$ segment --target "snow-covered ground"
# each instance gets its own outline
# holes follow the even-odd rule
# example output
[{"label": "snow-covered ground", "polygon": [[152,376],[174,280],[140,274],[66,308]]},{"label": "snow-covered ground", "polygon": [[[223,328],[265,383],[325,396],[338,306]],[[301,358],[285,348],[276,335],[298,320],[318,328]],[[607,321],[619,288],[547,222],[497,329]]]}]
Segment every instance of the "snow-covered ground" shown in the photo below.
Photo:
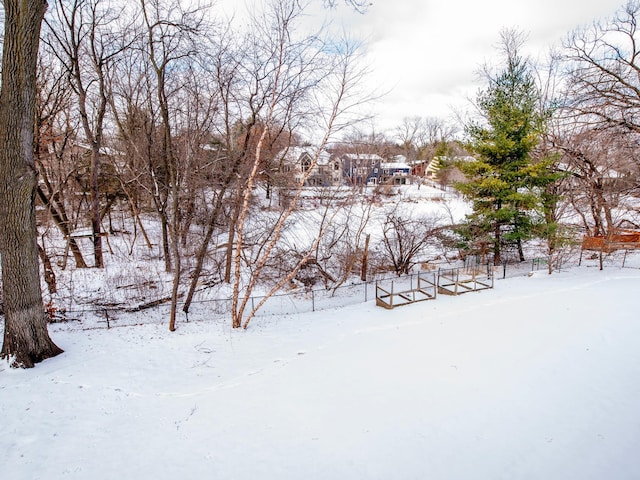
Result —
[{"label": "snow-covered ground", "polygon": [[181,325],[173,334],[162,324],[83,331],[74,323],[51,325],[51,334],[66,353],[28,370],[13,370],[0,363],[0,478],[5,479],[278,479],[472,479],[619,480],[640,478],[640,301],[640,269],[582,267],[551,275],[544,273],[498,281],[494,289],[455,297],[445,297],[388,311],[375,307],[374,302],[319,312],[259,318],[248,331],[231,331],[227,322],[199,321]]}]

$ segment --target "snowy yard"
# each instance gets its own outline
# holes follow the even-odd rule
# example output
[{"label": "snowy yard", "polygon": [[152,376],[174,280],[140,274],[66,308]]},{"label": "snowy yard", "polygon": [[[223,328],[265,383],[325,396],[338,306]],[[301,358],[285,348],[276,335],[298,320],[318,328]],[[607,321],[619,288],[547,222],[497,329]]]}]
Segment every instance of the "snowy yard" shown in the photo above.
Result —
[{"label": "snowy yard", "polygon": [[640,270],[608,267],[604,271],[585,267],[551,275],[543,273],[500,281],[493,290],[437,299],[388,311],[369,303],[313,313],[257,319],[248,331],[231,331],[227,323],[199,321],[183,324],[172,334],[164,324],[82,331],[72,323],[51,326],[52,338],[67,352],[30,370],[13,370],[0,363],[0,472],[2,479],[196,479],[472,479],[619,480],[640,478],[640,300]]}]

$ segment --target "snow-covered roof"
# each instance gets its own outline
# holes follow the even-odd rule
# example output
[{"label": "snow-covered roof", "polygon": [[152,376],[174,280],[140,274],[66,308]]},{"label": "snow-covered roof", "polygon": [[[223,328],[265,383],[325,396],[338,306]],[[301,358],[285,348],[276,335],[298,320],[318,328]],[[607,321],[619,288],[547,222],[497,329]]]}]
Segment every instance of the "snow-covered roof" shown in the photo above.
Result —
[{"label": "snow-covered roof", "polygon": [[331,156],[326,150],[311,146],[293,146],[295,147],[290,147],[280,152],[278,156],[283,158],[284,162],[292,164],[298,163],[301,157],[306,153],[313,160],[317,154],[318,158],[316,163],[321,166],[329,163]]},{"label": "snow-covered roof", "polygon": [[411,168],[407,163],[403,162],[384,162],[382,163],[381,164],[381,168],[386,169],[405,169],[409,170]]},{"label": "snow-covered roof", "polygon": [[[126,155],[125,152],[120,151],[114,148],[106,146],[100,146],[99,153],[106,156],[122,156]],[[78,143],[74,144],[79,148],[86,150],[91,150],[91,146],[87,143],[78,142]]]},{"label": "snow-covered roof", "polygon": [[358,154],[348,153],[343,155],[346,158],[352,160],[363,160],[380,161],[384,160],[379,155],[375,154]]},{"label": "snow-covered roof", "polygon": [[[627,174],[606,166],[596,166],[596,170],[601,177],[605,179],[620,179],[625,177],[629,174]],[[579,166],[563,162],[557,163],[557,169],[564,172],[574,172],[582,170]]]}]

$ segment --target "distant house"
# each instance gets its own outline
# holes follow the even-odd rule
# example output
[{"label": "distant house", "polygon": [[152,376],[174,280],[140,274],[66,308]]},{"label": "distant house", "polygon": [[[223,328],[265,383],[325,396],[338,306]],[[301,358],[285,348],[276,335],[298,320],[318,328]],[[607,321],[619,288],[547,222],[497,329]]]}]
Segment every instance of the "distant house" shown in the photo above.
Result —
[{"label": "distant house", "polygon": [[[126,153],[111,147],[102,145],[99,150],[99,155],[104,158],[118,158],[125,157]],[[81,142],[71,143],[71,148],[72,154],[81,155],[87,155],[91,153],[92,148],[90,144]]]},{"label": "distant house", "polygon": [[347,182],[352,185],[374,185],[378,183],[378,177],[383,158],[376,154],[369,154],[348,153],[340,155],[344,177]]},{"label": "distant house", "polygon": [[470,162],[476,160],[471,156],[436,156],[428,160],[417,160],[412,163],[412,175],[416,177],[424,178],[432,180],[443,180],[441,177],[443,170],[447,171],[446,177],[455,177],[455,181],[462,181],[464,177],[455,165],[460,162]]},{"label": "distant house", "polygon": [[395,185],[402,185],[407,184],[411,174],[411,167],[405,162],[382,162],[376,176],[378,184]]},{"label": "distant house", "polygon": [[282,152],[279,156],[281,160],[280,173],[283,174],[297,185],[304,184],[304,186],[327,186],[338,185],[342,183],[342,171],[340,159],[334,158],[325,150],[309,146],[307,147],[297,146],[295,147],[290,147]]},{"label": "distant house", "polygon": [[[128,155],[124,152],[108,146],[102,145],[98,151],[99,159],[101,163],[100,169],[101,175],[106,173],[106,169],[111,171],[112,169],[121,170],[127,167],[127,163],[129,159]],[[90,160],[92,153],[92,148],[90,144],[82,142],[71,142],[68,147],[71,157],[79,161],[79,172],[83,171],[88,172],[90,168]]]},{"label": "distant house", "polygon": [[411,167],[411,174],[416,177],[426,178],[431,179],[435,179],[440,168],[442,164],[442,160],[446,160],[446,157],[434,157],[428,160],[416,160],[412,162]]}]

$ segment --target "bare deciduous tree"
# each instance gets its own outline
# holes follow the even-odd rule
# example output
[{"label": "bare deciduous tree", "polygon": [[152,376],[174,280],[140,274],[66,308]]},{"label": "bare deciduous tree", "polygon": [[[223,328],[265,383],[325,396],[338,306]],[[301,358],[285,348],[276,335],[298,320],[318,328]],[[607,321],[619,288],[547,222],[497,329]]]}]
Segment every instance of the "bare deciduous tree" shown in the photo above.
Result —
[{"label": "bare deciduous tree", "polygon": [[2,267],[3,305],[5,317],[4,340],[0,356],[9,360],[14,367],[32,367],[36,363],[63,352],[49,337],[40,284],[36,223],[35,219],[36,183],[36,168],[34,158],[34,129],[36,90],[36,72],[40,29],[47,2],[43,0],[18,1],[14,0],[4,0],[5,16],[2,80],[0,99],[0,249]]},{"label": "bare deciduous tree", "polygon": [[386,218],[382,229],[384,248],[393,267],[393,271],[398,275],[407,274],[418,261],[425,260],[419,256],[426,254],[425,248],[433,242],[437,233],[442,229],[440,219],[433,217],[412,218],[398,213],[399,208],[395,208]]},{"label": "bare deciduous tree", "polygon": [[127,26],[116,28],[116,22],[123,18],[123,8],[114,9],[113,5],[105,0],[65,0],[56,2],[55,21],[47,21],[48,31],[47,39],[52,51],[56,52],[69,77],[70,84],[76,96],[78,112],[82,129],[90,154],[89,180],[91,223],[95,266],[101,269],[104,265],[102,239],[99,177],[101,169],[101,157],[104,138],[105,118],[111,94],[109,78],[114,63],[119,55],[132,41],[127,35]]},{"label": "bare deciduous tree", "polygon": [[630,147],[625,141],[625,135],[613,136],[611,130],[600,130],[596,128],[575,131],[570,135],[567,130],[566,136],[556,140],[556,147],[562,154],[560,168],[568,173],[570,179],[565,182],[564,195],[568,198],[579,216],[588,235],[606,235],[617,226],[620,220],[616,215],[616,208],[620,207],[623,199],[638,190],[637,169],[631,160],[634,156],[635,144]]},{"label": "bare deciduous tree", "polygon": [[197,54],[197,38],[201,31],[205,9],[200,6],[185,9],[181,1],[169,0],[139,0],[146,32],[146,45],[147,53],[155,77],[158,109],[163,130],[161,157],[167,177],[164,186],[167,190],[170,199],[169,210],[170,220],[168,225],[170,238],[173,278],[171,308],[169,327],[171,331],[175,330],[177,304],[181,275],[181,256],[179,236],[180,232],[180,199],[184,170],[176,155],[170,100],[175,90],[171,88],[171,79],[169,73],[170,69],[180,62],[186,63],[187,59]]},{"label": "bare deciduous tree", "polygon": [[601,127],[615,127],[620,134],[625,130],[640,133],[640,48],[638,44],[638,22],[640,18],[640,2],[630,0],[614,17],[574,30],[565,41],[565,60],[568,65],[568,75],[569,87],[567,101],[567,106],[578,121]]},{"label": "bare deciduous tree", "polygon": [[588,235],[605,235],[625,219],[616,217],[624,211],[625,200],[639,184],[638,140],[640,136],[640,51],[638,45],[638,21],[640,17],[640,2],[630,0],[614,16],[575,30],[569,34],[564,43],[563,58],[566,69],[566,87],[558,115],[558,131],[553,138],[554,146],[561,152],[563,165],[569,171],[571,180],[565,194],[571,201]]},{"label": "bare deciduous tree", "polygon": [[[38,74],[38,96],[36,104],[36,128],[35,159],[40,180],[36,188],[38,198],[45,207],[67,243],[67,250],[71,251],[77,268],[87,268],[86,262],[78,243],[72,235],[74,225],[72,219],[74,209],[69,209],[66,193],[73,189],[69,187],[70,179],[77,166],[70,163],[69,145],[75,130],[70,119],[71,111],[71,89],[67,80],[67,73],[50,50],[41,46]],[[62,267],[66,267],[66,257]]]},{"label": "bare deciduous tree", "polygon": [[402,124],[396,128],[396,138],[402,148],[407,159],[411,161],[416,159],[431,160],[438,150],[452,140],[456,132],[457,128],[453,125],[440,118],[434,117],[422,117],[416,116],[404,118]]},{"label": "bare deciduous tree", "polygon": [[[261,117],[263,126],[254,150],[253,164],[247,180],[237,223],[234,256],[234,271],[232,321],[234,327],[247,327],[251,319],[268,298],[290,281],[315,252],[317,244],[335,213],[327,211],[319,223],[315,239],[290,272],[274,284],[262,299],[245,318],[244,314],[247,304],[265,266],[276,248],[284,227],[295,210],[304,185],[316,164],[322,149],[341,124],[352,108],[364,100],[353,89],[364,73],[357,65],[357,50],[348,42],[337,45],[319,43],[320,36],[314,35],[297,40],[295,36],[295,22],[302,12],[301,6],[296,0],[281,0],[274,3],[266,16],[253,24],[253,29],[257,34],[255,44],[262,46],[262,67],[255,72],[264,72],[264,76],[256,77],[258,88],[264,99],[264,109]],[[245,282],[243,278],[245,226],[251,205],[252,190],[259,178],[259,171],[263,161],[263,151],[270,131],[283,123],[292,131],[295,126],[310,125],[312,120],[318,132],[323,132],[315,155],[292,195],[288,205],[277,218],[265,243],[259,250],[259,255],[251,260],[251,276]]]}]

